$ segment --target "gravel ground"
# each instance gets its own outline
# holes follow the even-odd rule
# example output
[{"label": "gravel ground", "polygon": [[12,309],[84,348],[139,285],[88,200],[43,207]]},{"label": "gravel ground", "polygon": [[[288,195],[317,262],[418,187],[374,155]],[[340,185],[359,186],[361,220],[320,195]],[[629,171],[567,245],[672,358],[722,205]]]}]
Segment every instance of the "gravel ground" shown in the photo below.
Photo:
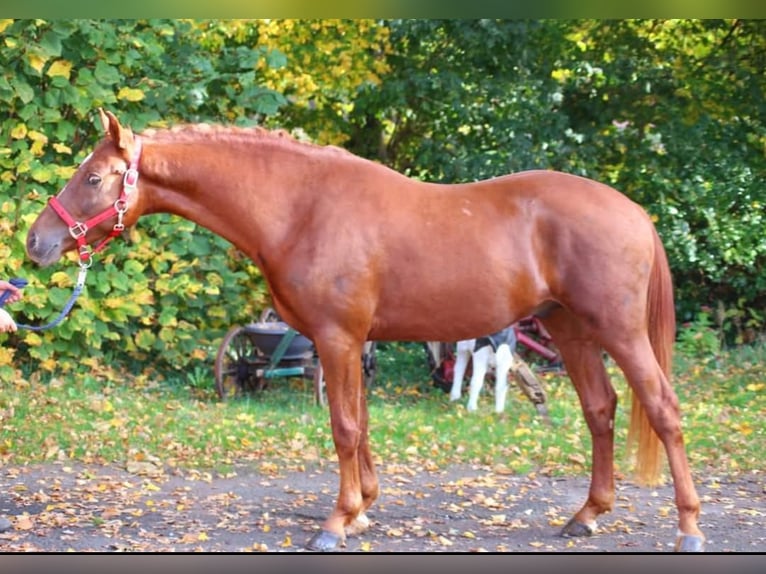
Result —
[{"label": "gravel ground", "polygon": [[[204,473],[167,473],[161,469],[126,469],[98,466],[49,465],[0,468],[0,521],[0,552],[247,552],[302,553],[304,545],[333,508],[339,481],[335,466],[266,476],[244,467],[226,476],[211,476]],[[651,553],[672,551],[676,529],[676,515],[672,487],[643,488],[624,480],[618,481],[616,509],[600,519],[598,532],[589,538],[567,539],[556,534],[587,497],[588,479],[529,475],[518,476],[483,467],[457,466],[435,472],[397,467],[380,468],[381,496],[368,514],[373,524],[369,531],[348,541],[344,552],[449,553],[503,552],[520,553]],[[697,489],[703,503],[700,525],[707,537],[707,552],[757,554],[766,550],[766,489],[763,472],[738,477],[697,479]]]}]

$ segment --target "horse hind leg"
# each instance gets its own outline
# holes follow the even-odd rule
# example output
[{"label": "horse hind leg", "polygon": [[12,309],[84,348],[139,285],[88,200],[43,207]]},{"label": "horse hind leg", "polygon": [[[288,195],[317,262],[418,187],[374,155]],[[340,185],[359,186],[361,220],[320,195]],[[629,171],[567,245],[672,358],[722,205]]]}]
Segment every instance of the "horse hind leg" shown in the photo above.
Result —
[{"label": "horse hind leg", "polygon": [[[676,551],[689,552],[703,552],[705,539],[697,523],[700,511],[700,502],[693,483],[687,458],[681,426],[680,408],[677,396],[657,361],[648,339],[635,342],[624,342],[610,351],[618,364],[622,369],[634,394],[634,410],[631,425],[647,427],[641,431],[648,434],[650,426],[654,433],[649,433],[644,440],[638,439],[637,468],[648,458],[656,458],[652,444],[658,439],[665,448],[675,491],[675,500],[679,517],[678,535],[676,541]],[[654,482],[651,476],[642,482]]]},{"label": "horse hind leg", "polygon": [[602,357],[602,348],[587,336],[578,320],[566,311],[561,309],[547,318],[545,324],[560,352],[568,374],[576,390],[581,407],[592,438],[591,467],[591,482],[587,499],[561,531],[561,536],[588,536],[594,533],[597,527],[596,519],[599,515],[612,510],[615,498],[614,469],[614,430],[613,426],[617,400],[616,394],[610,382]]}]

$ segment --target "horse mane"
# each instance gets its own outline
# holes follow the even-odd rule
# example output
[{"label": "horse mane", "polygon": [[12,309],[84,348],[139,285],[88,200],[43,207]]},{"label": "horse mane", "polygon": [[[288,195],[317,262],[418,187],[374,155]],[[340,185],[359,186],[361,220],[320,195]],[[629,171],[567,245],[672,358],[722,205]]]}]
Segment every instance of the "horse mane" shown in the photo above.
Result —
[{"label": "horse mane", "polygon": [[216,141],[221,143],[234,142],[241,143],[253,140],[265,140],[281,145],[292,145],[334,151],[341,153],[352,155],[348,150],[332,145],[320,145],[304,139],[298,139],[286,130],[281,128],[269,129],[259,126],[245,127],[205,123],[186,123],[167,127],[157,127],[147,128],[140,135],[158,142],[171,142],[175,143],[188,142],[196,142],[203,138],[209,141]]}]

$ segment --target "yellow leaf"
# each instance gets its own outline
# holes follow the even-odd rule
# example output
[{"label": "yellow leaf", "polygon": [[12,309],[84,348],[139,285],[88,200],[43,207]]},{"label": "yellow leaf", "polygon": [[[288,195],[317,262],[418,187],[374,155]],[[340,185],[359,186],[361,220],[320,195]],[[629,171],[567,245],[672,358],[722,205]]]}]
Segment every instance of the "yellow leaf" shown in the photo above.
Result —
[{"label": "yellow leaf", "polygon": [[200,532],[198,536],[198,540],[201,541],[207,541],[209,538],[206,532]]},{"label": "yellow leaf", "polygon": [[54,143],[53,146],[54,150],[58,153],[70,155],[72,155],[72,151],[70,147],[66,145],[59,143]]},{"label": "yellow leaf", "polygon": [[12,24],[14,20],[12,19],[0,19],[0,33],[2,33],[6,28]]},{"label": "yellow leaf", "polygon": [[291,537],[288,535],[286,535],[280,546],[284,548],[292,546]]},{"label": "yellow leaf", "polygon": [[371,550],[371,544],[369,541],[365,541],[360,544],[360,551],[365,552],[370,552]]},{"label": "yellow leaf", "polygon": [[14,350],[6,347],[0,347],[0,365],[13,365]]},{"label": "yellow leaf", "polygon": [[29,65],[39,73],[41,73],[42,69],[44,66],[46,60],[36,54],[29,54],[28,59]]},{"label": "yellow leaf", "polygon": [[150,491],[154,491],[156,492],[161,490],[162,489],[158,486],[150,482],[148,482],[145,487],[146,490]]},{"label": "yellow leaf", "polygon": [[72,67],[72,63],[66,60],[58,60],[53,62],[47,71],[47,75],[52,77],[60,76],[69,79]]},{"label": "yellow leaf", "polygon": [[17,139],[22,139],[26,137],[27,133],[27,128],[25,124],[21,123],[13,128],[10,133],[12,138]]},{"label": "yellow leaf", "polygon": [[44,133],[37,131],[33,130],[29,130],[28,134],[28,138],[36,142],[47,143],[48,137]]},{"label": "yellow leaf", "polygon": [[124,87],[119,90],[117,97],[118,99],[125,100],[133,102],[137,102],[143,100],[145,96],[144,91],[134,88]]},{"label": "yellow leaf", "polygon": [[73,282],[68,273],[61,271],[57,271],[52,274],[50,280],[53,285],[60,287],[66,287],[71,286]]}]

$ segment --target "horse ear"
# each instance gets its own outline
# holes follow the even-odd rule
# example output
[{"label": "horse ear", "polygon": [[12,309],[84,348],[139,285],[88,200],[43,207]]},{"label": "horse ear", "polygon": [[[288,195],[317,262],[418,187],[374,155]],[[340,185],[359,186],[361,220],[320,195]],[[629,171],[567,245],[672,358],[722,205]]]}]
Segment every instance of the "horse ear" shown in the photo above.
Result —
[{"label": "horse ear", "polygon": [[120,149],[125,150],[129,149],[132,145],[134,140],[133,133],[129,127],[123,127],[115,115],[111,112],[99,108],[99,112],[102,124],[105,132],[116,144]]},{"label": "horse ear", "polygon": [[107,115],[102,108],[98,108],[99,115],[104,132],[108,135],[109,133],[109,119]]}]

